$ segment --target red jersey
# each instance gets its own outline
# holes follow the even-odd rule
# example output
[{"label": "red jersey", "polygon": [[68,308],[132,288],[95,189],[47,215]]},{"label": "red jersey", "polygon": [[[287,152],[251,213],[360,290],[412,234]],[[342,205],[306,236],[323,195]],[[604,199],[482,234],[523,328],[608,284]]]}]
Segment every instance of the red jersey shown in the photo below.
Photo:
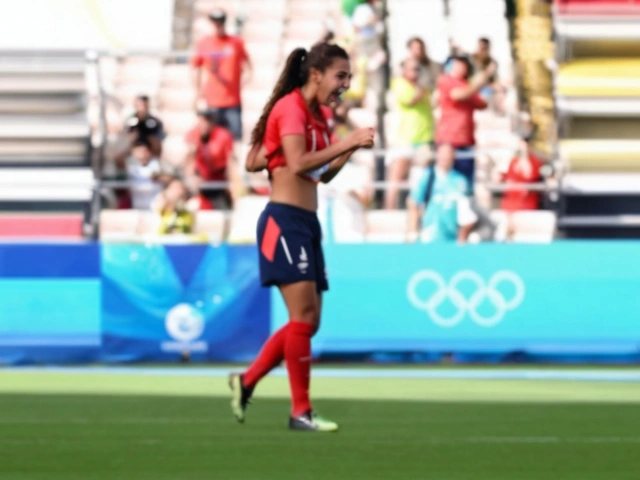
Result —
[{"label": "red jersey", "polygon": [[204,81],[204,95],[208,105],[212,107],[222,108],[235,107],[241,105],[240,86],[243,62],[247,60],[248,56],[241,38],[228,35],[221,37],[212,35],[202,39],[198,44],[196,52],[191,62],[193,66],[200,67],[204,66],[206,73]]},{"label": "red jersey", "polygon": [[[296,89],[283,97],[275,104],[268,118],[263,143],[267,152],[269,174],[277,167],[286,165],[286,159],[283,152],[281,138],[286,135],[304,135],[306,139],[306,152],[312,152],[324,149],[332,143],[332,134],[331,125],[333,121],[332,113],[329,107],[321,106],[322,120],[313,115],[302,95],[300,89]],[[320,180],[321,175],[327,171],[329,166],[325,165],[315,170],[301,175],[305,179],[316,182]]]},{"label": "red jersey", "polygon": [[436,142],[450,144],[455,147],[461,147],[475,145],[474,129],[475,129],[473,114],[474,110],[483,108],[487,105],[477,93],[468,99],[458,101],[451,98],[450,94],[453,89],[467,87],[468,83],[466,80],[453,77],[449,75],[442,75],[438,81],[437,86],[439,94],[439,100],[441,108],[441,117],[437,124],[436,133]]},{"label": "red jersey", "polygon": [[[535,210],[539,208],[540,196],[538,192],[532,191],[517,187],[512,187],[504,192],[501,204],[501,208],[506,211]],[[513,158],[504,179],[507,185],[515,183],[531,183],[540,180],[540,168],[543,164],[536,156],[529,154],[530,171],[524,171],[518,167],[518,157]]]},{"label": "red jersey", "polygon": [[196,168],[201,178],[207,181],[224,181],[228,178],[226,172],[228,161],[233,150],[233,136],[229,131],[222,127],[213,127],[208,142],[205,144],[201,141],[199,128],[195,127],[186,134],[185,141],[190,144],[196,147]]}]

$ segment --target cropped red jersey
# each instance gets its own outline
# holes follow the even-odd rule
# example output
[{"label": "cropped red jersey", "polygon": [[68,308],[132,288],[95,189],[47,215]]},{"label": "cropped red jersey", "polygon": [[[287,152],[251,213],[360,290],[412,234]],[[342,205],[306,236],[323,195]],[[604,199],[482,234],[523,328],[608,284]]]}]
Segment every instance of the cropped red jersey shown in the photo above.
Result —
[{"label": "cropped red jersey", "polygon": [[[286,159],[283,152],[281,138],[286,135],[305,135],[307,152],[312,152],[324,149],[332,143],[332,130],[331,125],[333,121],[332,111],[329,107],[321,106],[322,120],[314,117],[302,95],[300,89],[296,89],[283,97],[275,104],[268,118],[263,143],[267,151],[268,167],[269,174],[277,167],[286,165]],[[326,165],[313,171],[300,175],[304,178],[311,181],[318,182],[322,174],[330,168]]]}]

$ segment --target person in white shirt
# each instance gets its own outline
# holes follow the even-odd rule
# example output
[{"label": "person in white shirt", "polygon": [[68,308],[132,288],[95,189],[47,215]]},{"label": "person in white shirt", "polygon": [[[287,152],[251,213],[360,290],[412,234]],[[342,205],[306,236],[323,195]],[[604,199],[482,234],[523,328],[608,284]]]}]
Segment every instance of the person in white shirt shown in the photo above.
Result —
[{"label": "person in white shirt", "polygon": [[127,160],[126,165],[127,177],[129,181],[134,182],[131,188],[132,208],[139,210],[150,210],[152,202],[155,197],[163,188],[163,183],[168,182],[171,177],[163,173],[159,160],[153,157],[150,144],[144,140],[139,140],[134,143],[131,154]]}]

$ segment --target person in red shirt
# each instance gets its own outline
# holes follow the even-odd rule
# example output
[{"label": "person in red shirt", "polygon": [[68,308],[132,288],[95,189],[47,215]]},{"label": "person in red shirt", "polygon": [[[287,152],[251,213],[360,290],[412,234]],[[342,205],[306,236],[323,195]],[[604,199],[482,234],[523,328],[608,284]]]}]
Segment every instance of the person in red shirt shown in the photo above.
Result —
[{"label": "person in red shirt", "polygon": [[453,168],[465,176],[473,188],[475,173],[475,160],[473,150],[475,143],[474,131],[475,127],[473,115],[475,110],[487,108],[487,104],[478,93],[487,83],[489,76],[494,73],[490,68],[480,73],[469,83],[468,79],[472,72],[470,60],[464,56],[455,56],[447,63],[448,72],[439,78],[437,86],[441,115],[436,128],[436,144],[450,144],[456,148],[456,159]]},{"label": "person in red shirt", "polygon": [[317,415],[312,409],[309,396],[311,353],[311,339],[319,327],[323,293],[328,287],[321,243],[321,227],[316,213],[318,205],[317,182],[329,182],[341,169],[355,150],[373,146],[374,129],[364,128],[355,130],[340,140],[332,135],[327,106],[339,102],[339,97],[350,85],[351,69],[348,55],[340,46],[319,42],[308,52],[302,48],[295,49],[288,57],[284,70],[252,134],[252,147],[245,166],[250,171],[268,170],[272,186],[271,197],[258,222],[258,243],[261,281],[264,286],[278,286],[289,313],[289,322],[271,336],[254,362],[243,374],[231,374],[230,379],[233,413],[240,422],[244,421],[246,407],[257,382],[285,359],[292,395],[292,410],[289,422],[289,429],[327,432],[338,430],[338,425]]},{"label": "person in red shirt", "polygon": [[[228,169],[233,150],[233,137],[229,131],[217,124],[215,114],[207,111],[199,113],[197,125],[185,135],[185,140],[189,147],[185,171],[188,177],[198,176],[201,182],[224,182],[228,180],[229,174]],[[218,209],[227,209],[232,207],[231,197],[228,190],[215,189],[203,191],[203,195]]]},{"label": "person in red shirt", "polygon": [[215,9],[209,16],[215,29],[215,33],[202,39],[197,45],[196,52],[191,61],[195,71],[196,103],[204,101],[209,109],[219,114],[219,123],[231,131],[235,139],[242,139],[241,102],[241,79],[244,66],[251,70],[251,63],[243,42],[241,38],[227,34],[225,27],[226,19],[226,13],[220,9]]},{"label": "person in red shirt", "polygon": [[[518,155],[513,158],[510,163],[507,172],[503,175],[502,180],[507,186],[511,184],[524,184],[537,182],[541,180],[541,176],[540,169],[543,162],[530,152],[529,143],[527,138],[521,138]],[[505,191],[501,201],[501,209],[511,213],[523,210],[538,210],[540,202],[540,194],[535,191],[531,191],[519,186],[513,186]]]}]

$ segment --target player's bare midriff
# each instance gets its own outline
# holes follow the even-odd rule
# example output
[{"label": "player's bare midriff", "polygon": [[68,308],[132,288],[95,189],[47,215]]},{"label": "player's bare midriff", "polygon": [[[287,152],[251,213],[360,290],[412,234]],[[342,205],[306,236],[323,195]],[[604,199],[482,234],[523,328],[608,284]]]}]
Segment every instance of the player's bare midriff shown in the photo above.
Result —
[{"label": "player's bare midriff", "polygon": [[270,197],[273,202],[286,204],[314,212],[316,212],[318,206],[317,185],[312,181],[304,178],[292,172],[290,168],[286,166],[275,167],[271,174],[271,180],[272,188]]}]

